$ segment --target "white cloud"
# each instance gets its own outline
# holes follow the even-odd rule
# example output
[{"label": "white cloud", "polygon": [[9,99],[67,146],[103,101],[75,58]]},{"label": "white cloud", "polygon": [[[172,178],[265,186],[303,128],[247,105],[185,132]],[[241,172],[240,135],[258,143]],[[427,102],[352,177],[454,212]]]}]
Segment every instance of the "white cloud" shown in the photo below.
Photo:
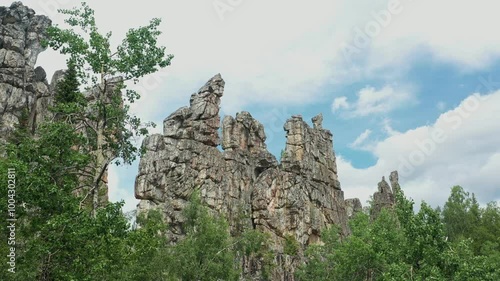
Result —
[{"label": "white cloud", "polygon": [[403,89],[395,90],[392,85],[387,85],[378,90],[374,87],[368,86],[360,90],[357,94],[357,100],[354,102],[349,104],[345,98],[346,97],[336,98],[333,103],[333,108],[338,109],[342,108],[346,109],[343,115],[348,118],[359,117],[364,117],[369,115],[387,113],[412,103],[416,100],[414,96],[408,89]]},{"label": "white cloud", "polygon": [[[382,28],[378,35],[370,39],[366,47],[360,50],[360,60],[346,61],[342,53],[342,46],[346,43],[351,43],[356,34],[354,28],[363,28],[375,20],[374,15],[387,8],[388,0],[369,1],[361,5],[353,5],[348,1],[317,0],[313,3],[278,0],[272,2],[260,0],[250,1],[234,6],[221,20],[211,1],[201,2],[192,0],[159,2],[151,0],[141,1],[141,6],[150,7],[155,9],[137,9],[137,2],[121,2],[120,13],[114,13],[111,20],[108,12],[116,9],[116,5],[108,1],[88,0],[89,5],[95,9],[98,22],[102,31],[112,30],[115,44],[129,27],[144,25],[152,17],[163,17],[161,42],[176,56],[168,70],[170,76],[142,96],[149,97],[139,101],[136,112],[141,116],[165,116],[198,87],[213,75],[220,72],[227,82],[225,96],[222,101],[223,113],[233,114],[251,104],[284,105],[297,105],[317,102],[325,93],[320,89],[329,83],[335,87],[374,78],[379,78],[388,81],[397,81],[411,65],[412,57],[423,46],[437,59],[448,61],[475,68],[487,65],[500,54],[500,38],[496,38],[494,28],[500,20],[496,15],[496,2],[491,0],[482,3],[480,17],[470,13],[478,8],[476,3],[456,3],[450,0],[437,2],[428,0],[418,1],[400,0],[402,12],[392,16],[388,26]],[[25,4],[34,8],[38,13],[50,15],[54,22],[61,24],[63,17],[55,12],[56,8],[69,8],[77,4],[73,1],[59,0],[25,0]],[[64,59],[53,52],[48,52],[41,55],[39,63],[45,67],[49,76],[57,69],[64,67]],[[442,20],[443,11],[446,11],[446,22]]]},{"label": "white cloud", "polygon": [[383,123],[383,131],[387,133],[390,136],[394,136],[400,134],[402,134],[398,131],[393,129],[391,125],[391,120],[388,118],[384,118]]},{"label": "white cloud", "polygon": [[[376,72],[383,68],[398,66],[397,71],[402,72],[400,67],[408,66],[415,53],[423,51],[437,61],[455,64],[462,71],[468,71],[480,69],[487,67],[500,57],[500,38],[491,35],[496,33],[495,28],[500,22],[495,12],[498,4],[495,0],[482,0],[480,6],[470,1],[463,1],[459,3],[451,0],[443,0],[438,2],[429,0],[416,1],[406,0],[395,1],[401,3],[402,11],[396,15],[392,16],[387,26],[382,27],[375,37],[370,37],[369,46],[362,50],[361,55],[367,59],[367,69],[372,72]],[[362,30],[369,22],[376,22],[371,14],[365,14],[363,22],[356,24]],[[377,13],[382,10],[389,1],[381,0],[376,8],[371,8],[373,12]],[[360,9],[360,14],[365,12]],[[389,60],[387,54],[391,54]]]},{"label": "white cloud", "polygon": [[392,86],[386,86],[378,91],[373,87],[367,87],[361,90],[358,94],[358,99],[355,112],[354,113],[355,115],[364,116],[369,115],[375,113],[385,113],[389,112],[393,110],[397,107],[401,105],[412,98],[411,94],[407,92],[398,92],[394,90]]},{"label": "white cloud", "polygon": [[108,194],[110,202],[116,202],[124,200],[125,204],[123,207],[124,212],[135,210],[139,200],[135,199],[135,198],[133,189],[127,189],[123,188],[124,184],[119,181],[121,177],[123,180],[124,171],[131,166],[125,167],[118,167],[115,165],[110,165],[108,169]]},{"label": "white cloud", "polygon": [[376,164],[365,169],[355,169],[350,162],[340,156],[337,161],[339,174],[346,197],[360,197],[363,203],[376,189],[376,184],[383,175],[387,176],[392,170],[398,170],[400,174],[400,182],[406,194],[412,197],[417,201],[424,200],[434,205],[443,204],[449,195],[449,188],[455,185],[461,185],[467,190],[475,193],[479,200],[483,203],[493,200],[500,200],[500,146],[500,125],[497,121],[500,117],[500,91],[487,95],[474,94],[463,100],[459,106],[441,115],[432,125],[419,127],[396,135],[392,135],[374,145],[371,152],[378,158]]},{"label": "white cloud", "polygon": [[[475,69],[487,66],[500,55],[500,37],[494,35],[500,20],[496,13],[497,1],[485,0],[478,6],[475,2],[443,0],[438,2],[427,0],[418,1],[400,0],[401,12],[392,16],[387,26],[381,28],[377,36],[369,38],[366,46],[360,50],[360,60],[346,61],[342,53],[342,46],[346,43],[352,43],[356,35],[355,28],[363,29],[370,23],[377,23],[374,15],[387,8],[389,0],[376,0],[357,5],[345,0],[318,0],[313,3],[296,1],[277,0],[271,2],[262,0],[250,1],[234,6],[221,21],[212,1],[164,1],[142,0],[140,6],[154,9],[139,9],[135,1],[121,2],[119,11],[110,18],[108,12],[116,10],[116,4],[108,1],[88,0],[89,5],[95,9],[98,22],[102,31],[112,30],[115,44],[129,27],[144,25],[152,17],[163,17],[161,43],[167,46],[169,51],[176,55],[170,70],[172,78],[159,86],[158,93],[154,95],[156,100],[186,95],[187,85],[202,83],[219,71],[227,81],[227,94],[223,101],[223,110],[231,114],[249,104],[293,104],[312,103],[322,96],[321,87],[330,82],[342,85],[375,77],[390,79],[401,76],[411,64],[412,56],[423,47],[437,59],[462,65]],[[25,4],[31,6],[40,14],[47,14],[58,24],[64,18],[56,12],[56,8],[69,8],[76,5],[75,1],[59,0],[25,0]],[[58,68],[64,68],[64,60],[47,53],[41,55],[40,64],[46,67],[49,76]],[[155,102],[143,107],[141,113],[165,114],[162,102]],[[442,20],[446,12],[446,21]]]},{"label": "white cloud", "polygon": [[332,112],[336,112],[339,109],[347,109],[349,108],[349,104],[347,101],[347,97],[343,96],[341,97],[335,98],[332,104]]},{"label": "white cloud", "polygon": [[372,132],[371,130],[367,129],[362,133],[355,139],[353,143],[350,144],[350,147],[355,148],[359,148],[361,144],[363,144],[371,134]]},{"label": "white cloud", "polygon": [[[156,8],[152,9],[137,9],[137,2],[124,2],[120,4],[120,13],[114,13],[112,20],[109,16],[110,11],[116,10],[116,4],[106,1],[88,0],[88,4],[95,9],[97,21],[102,31],[112,30],[115,44],[125,32],[127,28],[145,24],[152,17],[163,17],[161,44],[167,45],[167,50],[176,55],[169,70],[172,77],[159,87],[160,93],[155,94],[156,104],[151,103],[152,107],[143,107],[139,112],[147,114],[166,114],[161,99],[171,99],[181,95],[188,95],[186,84],[199,87],[216,73],[221,73],[226,81],[226,95],[222,102],[223,110],[230,114],[242,109],[247,105],[257,103],[278,104],[299,104],[314,102],[321,95],[320,86],[332,78],[331,61],[335,55],[331,30],[333,20],[332,13],[338,4],[327,0],[319,0],[314,5],[306,3],[282,1],[252,1],[239,5],[225,15],[222,22],[210,1],[165,1],[161,3],[150,0],[141,1],[141,6]],[[48,1],[29,0],[24,4],[32,6],[41,14],[52,14],[54,22],[61,23],[63,18],[54,12],[55,8],[69,8],[78,3],[69,1],[47,0]],[[59,59],[56,67],[52,56],[42,54],[39,63],[46,67],[50,76],[55,69],[64,67],[64,59]],[[56,3],[47,7],[46,2]]]}]

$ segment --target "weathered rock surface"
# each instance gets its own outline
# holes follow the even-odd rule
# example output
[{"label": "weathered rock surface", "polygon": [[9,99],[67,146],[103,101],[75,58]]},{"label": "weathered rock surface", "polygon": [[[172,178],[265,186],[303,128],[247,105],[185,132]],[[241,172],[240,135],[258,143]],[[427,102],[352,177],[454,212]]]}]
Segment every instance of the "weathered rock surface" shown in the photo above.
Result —
[{"label": "weathered rock surface", "polygon": [[146,155],[142,158],[139,167],[139,173],[136,179],[136,197],[143,200],[139,205],[139,211],[153,207],[159,207],[164,211],[168,223],[172,226],[171,237],[174,241],[183,234],[181,225],[183,221],[182,211],[194,190],[199,190],[207,205],[215,211],[225,214],[230,221],[244,213],[248,218],[244,224],[250,226],[252,185],[261,172],[268,168],[278,166],[278,161],[266,149],[262,125],[246,112],[239,113],[236,118],[226,117],[223,123],[223,154],[217,147],[220,142],[218,132],[220,123],[219,110],[220,99],[225,84],[220,75],[216,75],[197,93],[192,95],[189,107],[180,108],[164,120],[164,135],[153,135],[145,139],[143,143],[147,151]]},{"label": "weathered rock surface", "polygon": [[345,200],[346,208],[346,212],[349,219],[353,217],[356,213],[364,211],[361,203],[359,199],[357,198],[351,198]]},{"label": "weathered rock surface", "polygon": [[[350,234],[346,221],[362,208],[358,199],[345,199],[337,175],[336,159],[333,149],[333,135],[322,127],[323,115],[312,117],[312,129],[300,115],[293,116],[283,125],[286,132],[286,145],[280,162],[267,150],[264,127],[247,112],[240,112],[235,117],[225,116],[221,123],[219,109],[225,83],[220,75],[216,75],[191,97],[189,107],[180,108],[164,120],[164,134],[152,135],[144,140],[143,144],[147,152],[141,160],[135,186],[136,198],[141,199],[138,209],[138,213],[154,208],[161,210],[170,226],[170,238],[174,242],[183,237],[183,211],[192,193],[197,189],[208,207],[215,213],[223,214],[228,220],[232,234],[240,233],[244,228],[253,228],[268,233],[271,238],[276,264],[271,280],[293,280],[293,271],[300,262],[303,248],[309,244],[319,242],[322,230],[333,224],[339,226],[341,237]],[[30,124],[34,131],[39,122],[50,115],[47,109],[51,105],[57,84],[64,76],[64,71],[59,71],[54,74],[50,85],[43,67],[35,67],[38,54],[43,51],[41,43],[51,22],[47,17],[38,15],[20,2],[15,2],[9,7],[0,7],[0,142],[6,139],[24,112],[29,113]],[[397,171],[390,175],[391,190],[384,178],[374,196],[374,210],[372,216],[376,217],[382,208],[394,206],[394,193],[399,187]],[[285,255],[283,249],[285,237],[296,239],[302,247],[296,256]],[[245,274],[258,278],[259,260],[246,259],[241,262]],[[102,204],[107,203],[107,191],[104,185],[102,199]],[[92,97],[91,91],[87,96],[91,103]]]},{"label": "weathered rock surface", "polygon": [[318,241],[321,230],[331,224],[337,224],[342,230],[342,234],[348,234],[346,222],[347,218],[343,195],[337,175],[336,161],[332,145],[332,134],[327,130],[321,129],[321,123],[316,124],[316,128],[310,128],[307,123],[303,121],[301,116],[294,116],[285,122],[284,128],[287,134],[287,140],[280,166],[274,169],[268,169],[258,179],[254,185],[253,198],[253,223],[275,235],[277,240],[287,234],[291,234],[304,246]]},{"label": "weathered rock surface", "polygon": [[[294,116],[285,123],[284,128],[287,133],[287,142],[280,164],[266,148],[264,127],[247,112],[238,113],[235,117],[225,116],[222,122],[222,137],[218,135],[220,121],[219,106],[225,83],[219,74],[211,79],[196,93],[191,96],[190,106],[178,109],[164,120],[164,134],[152,135],[144,140],[143,144],[147,152],[141,159],[135,187],[136,198],[141,199],[138,209],[139,213],[152,208],[158,208],[163,211],[170,228],[170,238],[175,241],[183,236],[182,224],[184,220],[182,213],[193,191],[199,190],[203,200],[214,212],[222,214],[228,219],[232,233],[237,233],[242,228],[254,228],[269,233],[273,241],[272,246],[276,254],[275,280],[291,280],[294,267],[299,259],[283,255],[284,236],[291,236],[303,246],[320,241],[321,230],[332,224],[339,225],[342,235],[348,235],[346,210],[343,195],[337,175],[336,161],[332,145],[332,133],[321,126],[322,115],[313,118],[314,128],[310,127],[300,116]],[[223,152],[216,147],[221,144]]]},{"label": "weathered rock surface", "polygon": [[372,219],[375,219],[380,213],[383,208],[392,208],[395,204],[395,196],[396,192],[400,189],[399,180],[397,171],[393,171],[390,175],[391,186],[386,182],[385,177],[382,177],[382,181],[378,183],[378,191],[373,194],[373,202],[372,207],[370,211],[370,215]]},{"label": "weathered rock surface", "polygon": [[45,30],[52,23],[47,17],[38,15],[31,9],[25,6],[20,2],[15,2],[9,7],[0,7],[0,123],[0,137],[4,140],[18,123],[23,111],[30,111],[30,126],[36,127],[36,122],[43,119],[47,113],[47,108],[50,102],[50,93],[45,71],[40,67],[35,68],[37,55],[45,49],[41,46],[41,42],[45,37]]},{"label": "weathered rock surface", "polygon": [[391,172],[391,173],[389,178],[393,194],[395,194],[401,190],[399,183],[399,179],[398,172],[396,171]]},{"label": "weathered rock surface", "polygon": [[[23,114],[26,122],[35,135],[37,125],[53,117],[49,109],[53,102],[58,82],[64,78],[64,71],[60,70],[55,72],[49,85],[46,73],[41,66],[35,67],[38,55],[46,49],[42,45],[42,41],[47,39],[46,30],[51,24],[51,20],[45,16],[35,15],[35,11],[25,6],[20,2],[13,2],[10,7],[0,7],[0,144],[4,143],[19,122]],[[108,203],[107,180],[107,171],[103,177],[103,182],[99,198],[100,206]],[[113,94],[114,88],[110,88],[108,92]],[[91,101],[91,93],[87,96]],[[82,127],[77,123],[74,127]],[[79,194],[87,192],[83,190]],[[0,151],[0,155],[4,152]]]}]

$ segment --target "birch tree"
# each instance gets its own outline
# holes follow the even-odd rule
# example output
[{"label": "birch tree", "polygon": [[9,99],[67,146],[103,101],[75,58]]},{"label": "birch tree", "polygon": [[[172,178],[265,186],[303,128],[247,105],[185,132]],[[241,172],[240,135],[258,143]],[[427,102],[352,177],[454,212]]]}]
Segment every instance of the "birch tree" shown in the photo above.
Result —
[{"label": "birch tree", "polygon": [[87,109],[77,117],[88,139],[86,149],[92,157],[92,164],[86,172],[89,183],[83,200],[92,200],[93,215],[99,206],[100,189],[104,186],[103,180],[109,164],[113,161],[118,165],[122,163],[129,164],[135,160],[140,151],[135,145],[134,138],[148,134],[148,128],[155,125],[149,122],[144,123],[137,117],[129,113],[129,104],[134,102],[141,97],[138,92],[127,88],[127,80],[136,83],[144,76],[156,72],[160,69],[170,65],[173,55],[167,54],[165,46],[158,46],[158,38],[161,33],[158,28],[161,22],[159,18],[154,18],[145,26],[129,29],[125,36],[119,45],[113,48],[110,42],[111,32],[104,34],[100,32],[97,26],[93,10],[86,3],[82,3],[81,7],[70,9],[62,9],[58,11],[66,16],[65,22],[70,28],[66,29],[55,25],[48,29],[48,39],[44,44],[68,56],[68,62],[72,63],[76,69],[81,84],[84,88],[88,102]]}]

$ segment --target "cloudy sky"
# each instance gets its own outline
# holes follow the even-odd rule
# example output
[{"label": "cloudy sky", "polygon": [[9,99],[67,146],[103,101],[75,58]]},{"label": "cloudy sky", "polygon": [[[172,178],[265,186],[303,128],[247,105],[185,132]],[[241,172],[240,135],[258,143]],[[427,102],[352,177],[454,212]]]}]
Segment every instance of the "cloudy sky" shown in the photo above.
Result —
[{"label": "cloudy sky", "polygon": [[[142,119],[156,121],[160,133],[162,120],[177,108],[188,104],[190,95],[216,73],[221,73],[226,82],[221,114],[233,114],[242,110],[249,111],[266,126],[268,148],[277,156],[286,143],[282,126],[291,114],[301,114],[308,119],[321,111],[325,117],[323,126],[333,132],[339,175],[346,198],[359,197],[364,203],[376,189],[379,180],[394,170],[399,170],[401,183],[406,194],[418,201],[424,200],[435,206],[444,204],[452,185],[461,185],[467,190],[475,193],[481,203],[500,199],[500,46],[498,4],[495,0],[469,1],[433,0],[315,0],[311,1],[259,0],[106,1],[88,0],[89,5],[95,9],[97,22],[102,32],[113,31],[114,42],[119,42],[128,28],[144,25],[153,17],[163,18],[161,42],[175,57],[170,67],[155,75],[145,78],[138,86],[143,98],[132,108]],[[125,211],[134,209],[133,186],[138,163],[128,167],[113,167],[110,172],[110,199],[126,201]],[[60,24],[64,19],[56,12],[56,8],[70,8],[80,3],[72,0],[25,0],[25,4]],[[64,67],[64,58],[54,52],[48,51],[40,55],[38,62],[50,73]]]}]

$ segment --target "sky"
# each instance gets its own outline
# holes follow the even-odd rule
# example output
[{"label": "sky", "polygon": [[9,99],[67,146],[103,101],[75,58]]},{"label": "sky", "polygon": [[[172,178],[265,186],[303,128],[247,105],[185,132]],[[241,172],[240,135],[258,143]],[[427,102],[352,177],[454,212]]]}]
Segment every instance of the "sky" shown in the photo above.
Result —
[{"label": "sky", "polygon": [[[314,0],[308,1],[276,0],[221,0],[109,1],[87,0],[88,4],[94,9],[97,23],[102,32],[113,31],[112,43],[117,45],[129,28],[146,25],[152,17],[162,18],[160,42],[174,57],[172,65],[143,79],[137,86],[143,97],[132,106],[132,111],[144,120],[153,121],[159,125],[153,132],[162,132],[162,120],[179,107],[188,105],[190,96],[215,74],[220,73],[226,82],[220,115],[232,115],[243,110],[248,111],[266,127],[268,149],[277,156],[285,145],[284,123],[291,115],[302,114],[307,120],[321,112],[324,117],[323,127],[332,131],[340,181],[346,198],[359,197],[364,204],[375,191],[382,176],[388,177],[391,171],[398,170],[403,191],[418,203],[422,200],[434,206],[443,205],[453,185],[460,185],[476,196],[481,204],[500,200],[500,49],[498,2],[493,0],[472,1],[392,0]],[[134,198],[134,182],[138,162],[130,166],[111,168],[109,172],[110,197],[112,201],[125,200],[125,212],[134,209],[137,202]],[[25,0],[24,4],[49,17],[57,24],[62,24],[65,18],[55,10],[78,6],[80,1],[62,0]],[[43,66],[50,77],[54,70],[65,68],[65,57],[49,50],[40,55],[37,64]]]}]

